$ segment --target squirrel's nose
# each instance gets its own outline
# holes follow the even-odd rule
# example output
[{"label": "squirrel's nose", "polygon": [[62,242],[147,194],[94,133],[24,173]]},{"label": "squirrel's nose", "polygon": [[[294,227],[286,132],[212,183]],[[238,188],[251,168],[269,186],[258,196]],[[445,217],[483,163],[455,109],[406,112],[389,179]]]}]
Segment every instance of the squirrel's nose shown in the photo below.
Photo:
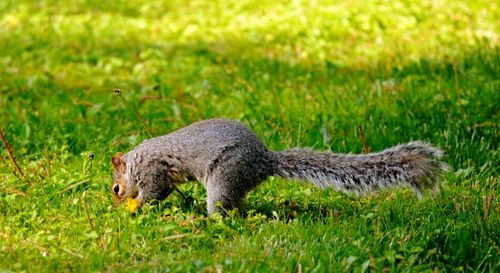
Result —
[{"label": "squirrel's nose", "polygon": [[113,187],[113,192],[114,190],[115,194],[118,194],[120,190],[120,188],[118,184],[115,184]]}]

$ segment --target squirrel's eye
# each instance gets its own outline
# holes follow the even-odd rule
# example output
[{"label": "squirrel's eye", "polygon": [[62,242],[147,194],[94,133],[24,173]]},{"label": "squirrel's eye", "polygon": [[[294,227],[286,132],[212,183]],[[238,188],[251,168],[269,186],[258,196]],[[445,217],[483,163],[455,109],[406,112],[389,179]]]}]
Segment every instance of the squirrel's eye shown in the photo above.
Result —
[{"label": "squirrel's eye", "polygon": [[113,187],[113,190],[115,194],[118,194],[120,190],[120,186],[117,184],[116,183]]}]

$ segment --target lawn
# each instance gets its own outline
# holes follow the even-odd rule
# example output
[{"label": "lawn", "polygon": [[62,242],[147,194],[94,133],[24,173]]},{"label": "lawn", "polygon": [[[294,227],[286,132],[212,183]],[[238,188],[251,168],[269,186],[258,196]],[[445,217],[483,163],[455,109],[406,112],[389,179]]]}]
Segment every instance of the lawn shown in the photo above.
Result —
[{"label": "lawn", "polygon": [[[4,0],[0,2],[0,127],[24,175],[16,170],[3,144],[0,150],[0,272],[363,272],[500,272],[499,134],[500,114],[500,7],[496,1],[254,1],[188,1]],[[451,170],[440,178],[441,191],[418,199],[409,189],[394,189],[359,197],[272,177],[249,195],[242,209],[225,217],[207,217],[204,188],[196,182],[180,187],[187,199],[175,194],[157,205],[148,205],[134,215],[112,204],[110,156],[129,150],[150,136],[125,102],[139,113],[157,136],[209,117],[236,118],[254,130],[273,151],[299,146],[345,153],[362,153],[363,145],[359,127],[363,129],[371,152],[413,140],[424,140],[444,149]],[[114,88],[123,89],[122,100],[113,93]]]}]

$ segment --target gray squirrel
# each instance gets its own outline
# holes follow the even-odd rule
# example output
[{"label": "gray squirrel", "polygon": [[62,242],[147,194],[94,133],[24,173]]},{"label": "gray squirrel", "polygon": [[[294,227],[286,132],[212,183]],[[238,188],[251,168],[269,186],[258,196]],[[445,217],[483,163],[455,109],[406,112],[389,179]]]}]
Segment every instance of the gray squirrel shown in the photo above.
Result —
[{"label": "gray squirrel", "polygon": [[439,159],[444,155],[442,151],[426,143],[419,141],[398,145],[376,153],[357,155],[315,151],[307,148],[297,148],[276,152],[268,150],[255,133],[238,121],[227,119],[210,119],[195,123],[166,135],[146,140],[126,154],[118,153],[111,159],[114,169],[112,191],[116,204],[124,203],[128,199],[135,199],[138,207],[151,200],[162,200],[168,197],[178,184],[196,180],[202,183],[207,193],[207,209],[209,214],[239,207],[246,194],[270,176],[275,176],[309,182],[322,189],[332,187],[343,192],[359,194],[373,192],[380,189],[398,186],[410,187],[420,196],[423,189],[436,187],[437,175],[448,166]]}]

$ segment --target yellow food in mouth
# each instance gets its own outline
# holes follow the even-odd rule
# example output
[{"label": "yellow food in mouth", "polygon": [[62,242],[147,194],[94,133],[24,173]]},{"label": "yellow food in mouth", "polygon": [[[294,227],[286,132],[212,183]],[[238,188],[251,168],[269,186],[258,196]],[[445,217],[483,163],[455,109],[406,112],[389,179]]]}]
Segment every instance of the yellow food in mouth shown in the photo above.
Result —
[{"label": "yellow food in mouth", "polygon": [[130,197],[126,199],[125,204],[125,209],[130,212],[134,212],[138,209],[139,205],[139,201],[137,199],[131,198]]}]

